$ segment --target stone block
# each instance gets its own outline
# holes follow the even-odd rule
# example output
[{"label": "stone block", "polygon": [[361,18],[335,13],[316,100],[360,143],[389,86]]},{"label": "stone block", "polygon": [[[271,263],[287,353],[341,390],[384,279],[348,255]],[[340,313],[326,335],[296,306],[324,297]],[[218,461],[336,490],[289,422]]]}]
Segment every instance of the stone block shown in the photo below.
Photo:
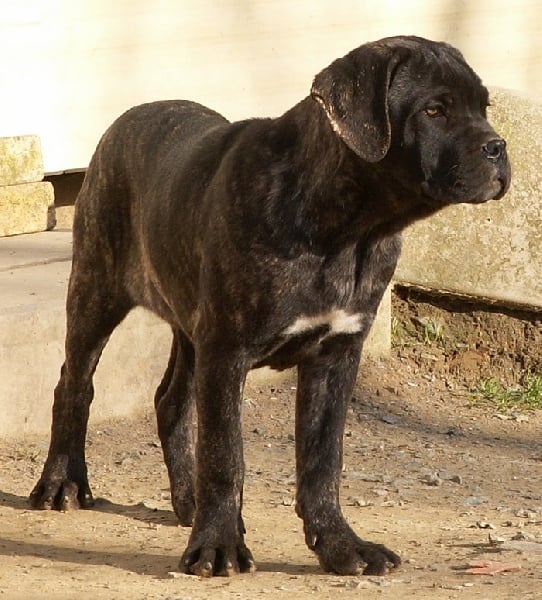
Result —
[{"label": "stone block", "polygon": [[47,182],[39,182],[0,187],[0,237],[8,236],[25,233],[31,233],[48,230],[54,225],[54,194],[52,185]]},{"label": "stone block", "polygon": [[512,184],[508,193],[503,199],[476,206],[462,205],[447,208],[437,215],[414,225],[405,232],[403,250],[396,274],[398,281],[440,291],[475,297],[502,305],[518,305],[542,309],[542,174],[539,157],[542,152],[542,105],[508,90],[492,89],[489,118],[498,133],[506,139],[512,167]]},{"label": "stone block", "polygon": [[73,229],[74,206],[61,206],[55,205],[55,218],[56,222],[55,229]]},{"label": "stone block", "polygon": [[44,176],[44,171],[41,148],[40,137],[33,135],[22,135],[24,136],[4,137],[0,137],[0,186],[8,186],[26,183],[38,182],[42,180]]}]

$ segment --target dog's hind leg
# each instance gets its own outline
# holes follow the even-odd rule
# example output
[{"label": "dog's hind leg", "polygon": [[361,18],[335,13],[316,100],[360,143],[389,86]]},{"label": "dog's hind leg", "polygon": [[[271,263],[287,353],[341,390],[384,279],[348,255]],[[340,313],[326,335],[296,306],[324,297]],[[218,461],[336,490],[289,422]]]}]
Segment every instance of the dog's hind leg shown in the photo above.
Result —
[{"label": "dog's hind leg", "polygon": [[193,406],[194,350],[191,343],[180,330],[174,330],[170,359],[167,369],[155,395],[155,406],[159,433],[170,482],[172,506],[181,524],[186,526],[191,525],[195,509],[194,496],[194,462],[192,424]]},{"label": "dog's hind leg", "polygon": [[40,479],[30,495],[30,503],[34,508],[65,510],[72,508],[87,508],[93,505],[93,498],[88,482],[85,454],[85,442],[90,405],[94,394],[92,379],[101,354],[113,330],[123,319],[132,306],[113,292],[114,286],[108,284],[105,276],[106,270],[97,268],[98,259],[85,261],[75,256],[68,290],[67,307],[67,327],[65,349],[65,361],[61,369],[61,376],[55,389],[51,438],[48,456]]}]

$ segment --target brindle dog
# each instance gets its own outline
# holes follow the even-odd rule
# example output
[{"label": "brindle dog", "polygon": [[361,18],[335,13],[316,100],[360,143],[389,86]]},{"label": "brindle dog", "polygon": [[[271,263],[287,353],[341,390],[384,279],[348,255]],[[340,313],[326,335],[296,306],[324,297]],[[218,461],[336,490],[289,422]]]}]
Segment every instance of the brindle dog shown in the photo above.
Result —
[{"label": "brindle dog", "polygon": [[[486,121],[487,90],[459,52],[451,46],[414,37],[396,37],[362,45],[317,74],[310,95],[279,118],[230,122],[209,108],[187,101],[154,102],[130,109],[109,128],[98,145],[75,206],[73,267],[68,289],[66,355],[55,394],[51,443],[43,473],[30,497],[33,507],[61,509],[92,506],[85,457],[85,440],[96,365],[110,334],[134,306],[144,306],[172,325],[173,343],[169,364],[155,397],[159,434],[170,479],[172,503],[181,523],[194,525],[180,565],[186,572],[207,576],[254,570],[255,563],[243,537],[242,500],[244,467],[241,428],[241,397],[247,371],[265,364],[280,369],[298,366],[296,413],[297,513],[303,520],[306,541],[326,570],[342,574],[381,574],[401,561],[393,551],[358,537],[343,518],[339,502],[343,428],[363,343],[398,260],[402,228],[451,204],[501,199],[510,184],[510,169],[505,143]],[[197,409],[198,435],[195,456],[192,447],[191,414],[194,403]]]}]

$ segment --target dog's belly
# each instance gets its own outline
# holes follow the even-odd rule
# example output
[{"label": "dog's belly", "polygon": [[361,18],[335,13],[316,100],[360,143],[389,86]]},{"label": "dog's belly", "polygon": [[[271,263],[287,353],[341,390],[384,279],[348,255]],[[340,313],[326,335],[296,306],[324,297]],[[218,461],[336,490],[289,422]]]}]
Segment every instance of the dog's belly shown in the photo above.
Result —
[{"label": "dog's belly", "polygon": [[282,332],[278,340],[274,342],[264,358],[255,365],[255,367],[268,366],[274,369],[281,370],[293,367],[306,358],[318,355],[322,349],[325,342],[336,336],[352,335],[361,333],[364,328],[364,322],[363,315],[356,313],[349,313],[341,308],[324,313],[315,315],[304,315],[300,316]]}]

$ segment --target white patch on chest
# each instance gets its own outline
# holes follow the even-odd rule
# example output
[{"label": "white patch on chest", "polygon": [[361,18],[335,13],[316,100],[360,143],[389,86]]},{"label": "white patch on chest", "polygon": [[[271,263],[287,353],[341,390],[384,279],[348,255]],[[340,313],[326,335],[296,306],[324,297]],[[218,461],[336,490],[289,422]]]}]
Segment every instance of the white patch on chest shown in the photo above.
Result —
[{"label": "white patch on chest", "polygon": [[322,325],[326,325],[330,327],[330,332],[326,335],[347,334],[352,334],[360,332],[362,326],[360,314],[350,314],[342,309],[337,309],[327,313],[311,316],[304,316],[297,318],[295,322],[285,330],[285,335],[297,335],[304,333]]}]

